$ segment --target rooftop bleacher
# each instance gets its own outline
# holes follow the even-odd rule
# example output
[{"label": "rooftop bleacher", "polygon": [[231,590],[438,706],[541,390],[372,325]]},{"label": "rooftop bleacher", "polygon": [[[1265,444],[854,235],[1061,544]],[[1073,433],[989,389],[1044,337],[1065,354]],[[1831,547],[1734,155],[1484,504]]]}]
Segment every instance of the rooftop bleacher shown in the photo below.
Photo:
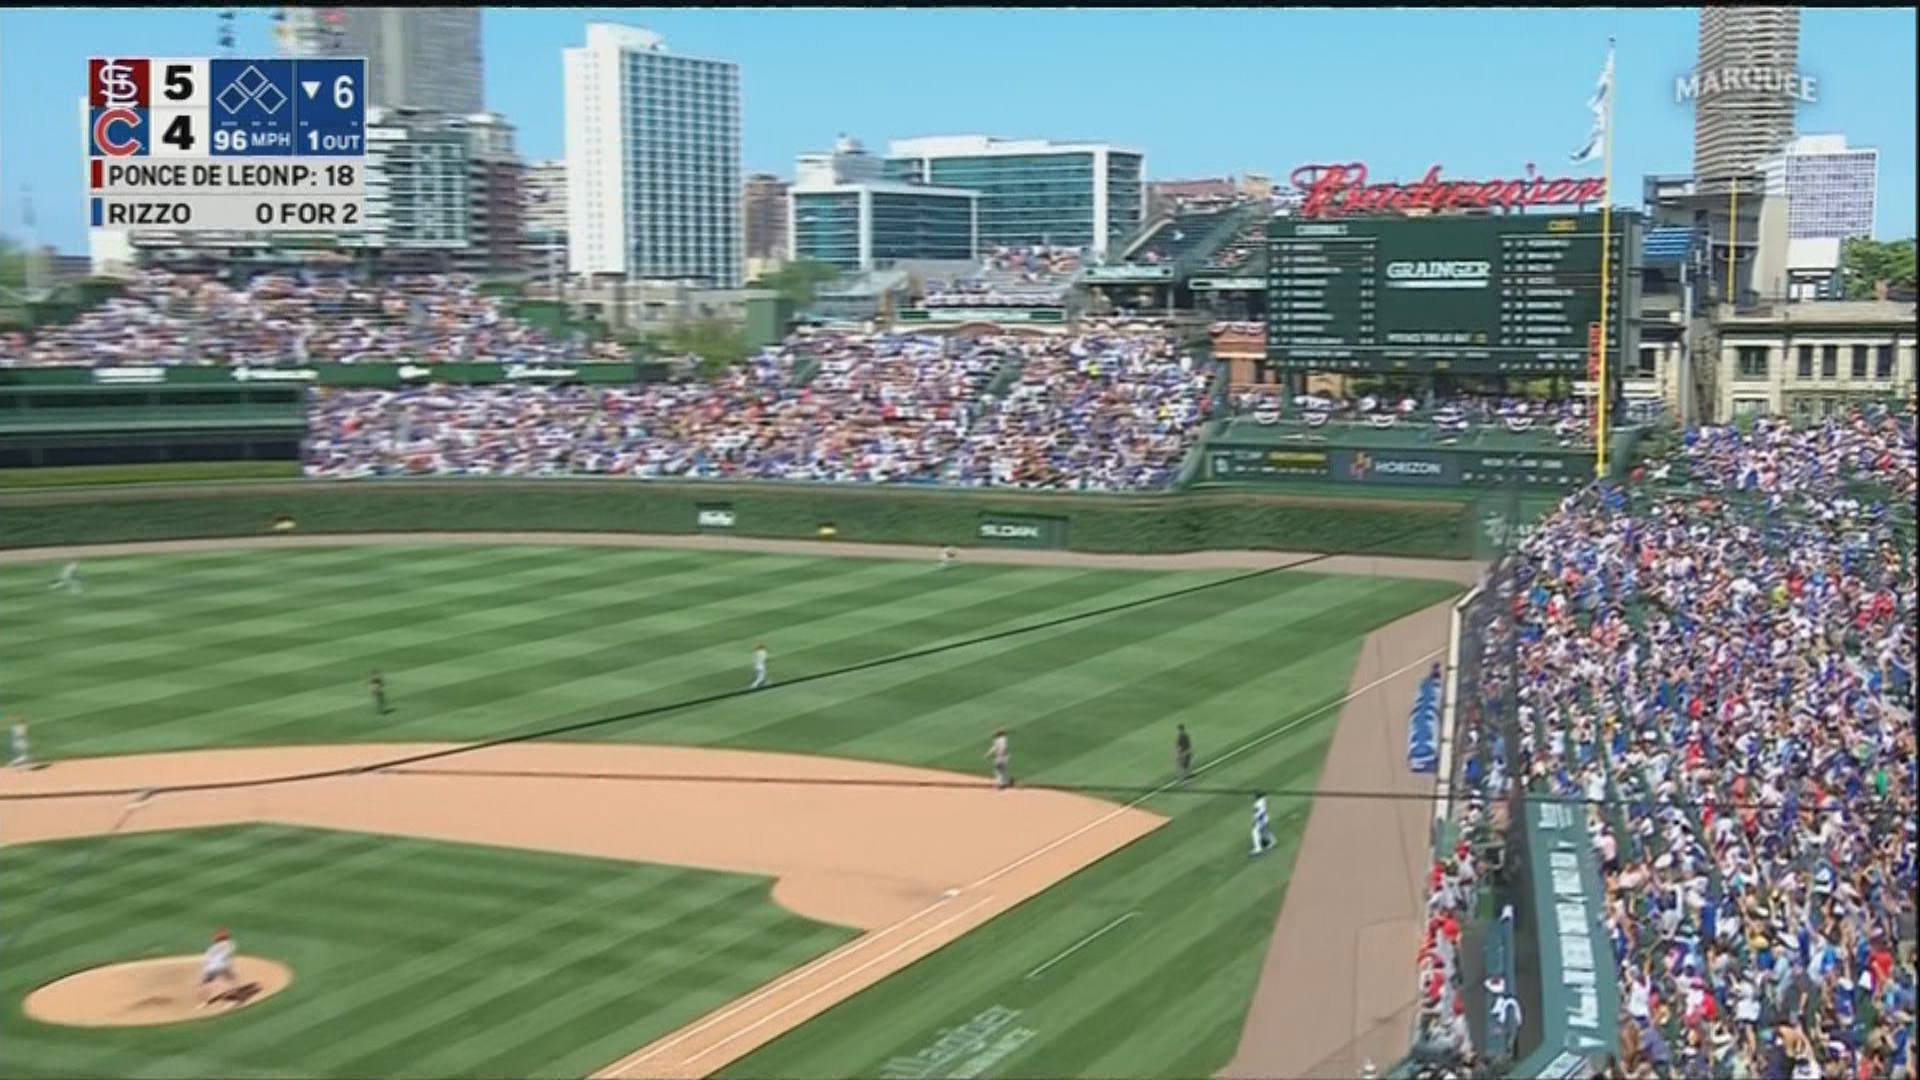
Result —
[{"label": "rooftop bleacher", "polygon": [[1189,254],[1209,237],[1231,210],[1224,209],[1210,212],[1179,214],[1165,221],[1148,235],[1126,258],[1129,263],[1152,265],[1174,263]]}]

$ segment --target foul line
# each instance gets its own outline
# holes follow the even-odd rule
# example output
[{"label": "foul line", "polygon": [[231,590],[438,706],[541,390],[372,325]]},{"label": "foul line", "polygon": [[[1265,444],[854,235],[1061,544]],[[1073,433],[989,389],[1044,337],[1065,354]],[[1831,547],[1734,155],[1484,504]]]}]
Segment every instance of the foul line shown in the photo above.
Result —
[{"label": "foul line", "polygon": [[684,1059],[686,1064],[691,1064],[781,1016],[787,1011],[827,991],[951,924],[962,920],[980,908],[991,903],[996,899],[991,893],[965,909],[947,918],[882,954],[869,960],[848,972],[794,1000],[780,1010],[762,1018],[719,1041],[692,1057]]},{"label": "foul line", "polygon": [[[698,1023],[682,1030],[666,1041],[652,1047],[642,1049],[594,1073],[594,1077],[616,1076],[661,1054],[781,991],[820,967],[852,955],[874,941],[944,906],[948,900],[944,900],[878,931],[869,934],[792,972]],[[822,987],[768,1015],[755,1023],[755,1028],[782,1015],[793,1007],[896,953],[968,914],[995,898],[989,895],[968,908],[934,925]],[[740,1034],[736,1034],[702,1052],[701,1057]],[[690,1063],[698,1058],[683,1059]]]},{"label": "foul line", "polygon": [[[786,988],[792,982],[811,975],[819,968],[850,956],[871,944],[943,908],[960,894],[979,889],[1139,807],[1143,803],[1180,785],[1175,779],[1046,844],[919,911],[791,972],[756,992],[687,1029],[657,1047],[642,1050],[596,1072],[595,1076],[617,1075],[698,1034]],[[1191,775],[1198,776],[1286,734],[1418,668],[1445,651],[1438,648],[1405,665],[1234,748],[1196,768]],[[762,1024],[790,1011],[796,1003],[789,1003],[761,1020]]]},{"label": "foul line", "polygon": [[1047,970],[1076,953],[1094,941],[1139,915],[1138,910],[1123,915],[1088,936],[1024,976],[1025,981],[1032,981]]}]

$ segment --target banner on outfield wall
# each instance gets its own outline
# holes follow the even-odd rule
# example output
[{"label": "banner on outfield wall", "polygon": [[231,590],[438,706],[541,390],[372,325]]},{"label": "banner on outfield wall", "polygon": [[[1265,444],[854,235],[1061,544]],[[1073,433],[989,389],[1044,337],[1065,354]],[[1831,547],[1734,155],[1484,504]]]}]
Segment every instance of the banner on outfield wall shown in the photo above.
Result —
[{"label": "banner on outfield wall", "polygon": [[1062,548],[1066,546],[1067,521],[1064,517],[983,513],[978,520],[975,536],[980,544],[995,546],[1035,548]]},{"label": "banner on outfield wall", "polygon": [[701,530],[731,530],[735,525],[735,513],[731,504],[699,504],[696,508],[696,529]]},{"label": "banner on outfield wall", "polygon": [[76,367],[0,368],[0,385],[23,386],[310,385],[375,388],[436,383],[469,385],[581,383],[607,385],[633,384],[637,379],[636,366],[630,362],[542,363],[453,362],[430,364],[327,364],[266,366],[130,365],[94,368]]},{"label": "banner on outfield wall", "polygon": [[1580,806],[1541,802],[1526,804],[1524,819],[1530,882],[1537,921],[1535,928],[1541,983],[1541,1043],[1530,1060],[1522,1063],[1509,1075],[1551,1077],[1591,1076],[1597,1063],[1614,1048],[1619,1027],[1619,992],[1612,945],[1604,930],[1604,896],[1584,817]]}]

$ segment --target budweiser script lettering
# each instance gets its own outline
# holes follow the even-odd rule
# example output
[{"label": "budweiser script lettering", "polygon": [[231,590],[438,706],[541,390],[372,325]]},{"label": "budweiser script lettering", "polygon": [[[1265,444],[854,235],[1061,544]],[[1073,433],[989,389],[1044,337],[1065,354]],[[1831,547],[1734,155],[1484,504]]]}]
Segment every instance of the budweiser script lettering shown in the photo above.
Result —
[{"label": "budweiser script lettering", "polygon": [[1297,215],[1306,218],[1322,218],[1364,213],[1401,213],[1467,208],[1513,209],[1540,206],[1584,207],[1603,198],[1603,180],[1538,176],[1534,165],[1527,164],[1525,179],[1473,181],[1442,181],[1440,164],[1432,166],[1417,184],[1367,183],[1368,171],[1363,163],[1307,165],[1294,170],[1290,178],[1293,186],[1304,194]]}]

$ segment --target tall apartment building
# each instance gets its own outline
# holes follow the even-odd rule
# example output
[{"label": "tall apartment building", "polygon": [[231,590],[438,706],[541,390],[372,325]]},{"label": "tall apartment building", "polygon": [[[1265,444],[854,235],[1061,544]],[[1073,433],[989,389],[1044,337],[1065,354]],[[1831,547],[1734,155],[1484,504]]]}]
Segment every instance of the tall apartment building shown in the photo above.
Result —
[{"label": "tall apartment building", "polygon": [[743,195],[743,210],[745,230],[745,254],[749,260],[779,260],[788,252],[788,183],[770,174],[756,174],[746,178]]},{"label": "tall apartment building", "polygon": [[574,274],[696,281],[714,287],[737,288],[742,274],[739,69],[734,62],[673,55],[656,33],[616,24],[589,23],[584,46],[563,50],[569,268]]},{"label": "tall apartment building", "polygon": [[419,8],[287,8],[280,9],[277,17],[282,48],[296,56],[342,56],[367,58],[368,106],[463,115],[478,114],[484,110],[480,9],[472,8],[423,7]]},{"label": "tall apartment building", "polygon": [[544,160],[531,163],[526,167],[522,182],[522,253],[525,267],[545,281],[557,278],[566,272],[567,248],[567,211],[566,164],[564,160]]},{"label": "tall apartment building", "polygon": [[888,178],[908,183],[978,192],[978,243],[980,247],[1045,245],[1079,248],[1102,254],[1140,227],[1144,210],[1141,152],[1104,143],[1006,140],[976,135],[898,140],[889,145],[885,167]]},{"label": "tall apartment building", "polygon": [[1739,77],[1728,79],[1728,73],[1787,73],[1796,70],[1800,14],[1798,7],[1706,7],[1699,9],[1696,72],[1704,86],[1713,85],[1714,91],[1695,98],[1693,174],[1697,181],[1712,184],[1752,172],[1763,159],[1777,153],[1793,136],[1795,125],[1795,98],[1779,86],[1746,88]]}]

